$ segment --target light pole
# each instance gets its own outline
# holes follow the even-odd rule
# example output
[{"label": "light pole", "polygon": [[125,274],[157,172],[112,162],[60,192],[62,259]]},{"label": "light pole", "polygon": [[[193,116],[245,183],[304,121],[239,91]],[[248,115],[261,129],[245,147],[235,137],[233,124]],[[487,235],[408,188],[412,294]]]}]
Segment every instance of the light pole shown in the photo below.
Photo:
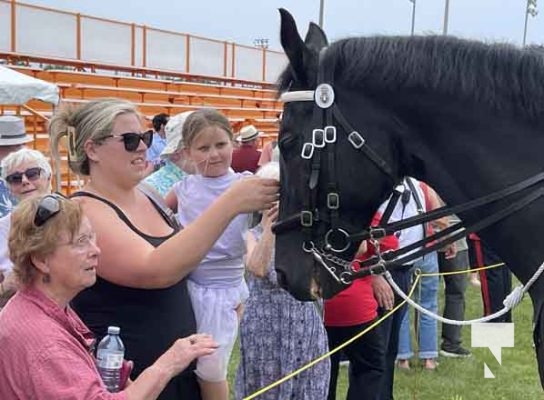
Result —
[{"label": "light pole", "polygon": [[412,12],[411,29],[411,33],[412,37],[414,35],[415,21],[416,4],[416,0],[409,0],[412,4]]},{"label": "light pole", "polygon": [[253,42],[254,46],[259,48],[266,49],[269,47],[269,39],[267,38],[256,38],[258,39],[254,39]]},{"label": "light pole", "polygon": [[524,46],[526,45],[526,41],[528,22],[528,18],[530,14],[533,18],[534,17],[538,14],[537,5],[537,0],[527,0],[525,16],[524,28],[522,45]]},{"label": "light pole", "polygon": [[448,31],[449,10],[449,0],[445,0],[445,9],[444,13],[443,30],[443,35],[447,35]]},{"label": "light pole", "polygon": [[324,10],[324,0],[320,0],[319,15],[319,25],[323,30]]}]

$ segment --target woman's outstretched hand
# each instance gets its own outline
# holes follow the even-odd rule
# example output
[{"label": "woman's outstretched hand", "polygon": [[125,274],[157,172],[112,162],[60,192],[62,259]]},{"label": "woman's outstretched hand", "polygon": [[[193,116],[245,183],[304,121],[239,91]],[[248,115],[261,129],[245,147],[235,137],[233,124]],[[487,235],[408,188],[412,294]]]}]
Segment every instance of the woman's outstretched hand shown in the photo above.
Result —
[{"label": "woman's outstretched hand", "polygon": [[272,179],[268,179],[253,177],[248,177],[239,180],[230,187],[225,193],[237,214],[270,209],[279,198],[279,181]]},{"label": "woman's outstretched hand", "polygon": [[210,335],[204,334],[194,334],[185,338],[179,339],[156,361],[155,365],[169,372],[173,377],[183,370],[188,367],[191,362],[199,357],[211,354],[218,348],[218,344],[213,339]]}]

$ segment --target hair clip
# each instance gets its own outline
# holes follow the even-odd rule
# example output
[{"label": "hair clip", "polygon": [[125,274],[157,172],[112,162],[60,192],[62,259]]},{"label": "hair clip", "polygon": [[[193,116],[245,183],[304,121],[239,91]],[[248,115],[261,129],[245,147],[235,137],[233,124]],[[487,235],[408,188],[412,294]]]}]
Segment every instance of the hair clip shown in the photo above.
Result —
[{"label": "hair clip", "polygon": [[68,150],[69,160],[77,162],[79,157],[78,157],[76,149],[75,128],[72,126],[68,126],[67,128],[68,144]]}]

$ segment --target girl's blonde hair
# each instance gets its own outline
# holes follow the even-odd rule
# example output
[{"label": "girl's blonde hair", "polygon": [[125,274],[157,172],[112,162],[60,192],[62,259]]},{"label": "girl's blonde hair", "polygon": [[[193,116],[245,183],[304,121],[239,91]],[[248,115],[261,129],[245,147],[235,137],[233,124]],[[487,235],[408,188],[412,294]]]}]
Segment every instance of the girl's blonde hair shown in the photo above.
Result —
[{"label": "girl's blonde hair", "polygon": [[223,114],[216,110],[211,108],[204,108],[193,112],[192,114],[188,116],[183,126],[182,137],[183,135],[183,143],[184,147],[189,148],[195,139],[203,129],[212,126],[218,127],[224,130],[228,135],[230,140],[233,141],[233,135],[232,128],[227,118]]},{"label": "girl's blonde hair", "polygon": [[60,159],[59,152],[59,142],[63,137],[67,137],[67,145],[69,153],[68,161],[70,169],[77,174],[84,175],[90,175],[90,164],[83,145],[89,140],[99,142],[111,133],[115,119],[120,115],[129,113],[139,115],[133,103],[124,100],[113,98],[96,99],[78,107],[68,105],[58,110],[53,116],[50,122],[49,131],[51,142],[52,155],[55,161],[56,170],[58,171]]}]

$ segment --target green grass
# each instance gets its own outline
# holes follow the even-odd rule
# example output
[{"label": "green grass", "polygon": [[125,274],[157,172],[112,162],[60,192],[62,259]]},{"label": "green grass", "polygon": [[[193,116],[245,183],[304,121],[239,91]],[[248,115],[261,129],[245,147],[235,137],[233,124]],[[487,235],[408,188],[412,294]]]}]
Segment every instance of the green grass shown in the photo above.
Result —
[{"label": "green grass", "polygon": [[[415,366],[411,371],[395,371],[395,400],[406,400],[530,400],[544,398],[539,382],[535,355],[532,346],[532,306],[528,295],[514,311],[513,318],[515,325],[515,347],[502,349],[502,367],[487,348],[471,348],[470,327],[463,327],[463,344],[473,352],[473,356],[467,359],[449,359],[440,357],[438,369],[431,373]],[[466,294],[467,305],[466,320],[481,316],[482,308],[479,288],[469,287]],[[336,396],[340,400],[345,399],[347,384],[346,368],[341,368]],[[231,361],[229,379],[232,383],[239,357],[236,348]],[[495,379],[484,379],[484,363],[485,361],[495,376]],[[440,304],[442,302],[443,289],[441,290]]]}]

